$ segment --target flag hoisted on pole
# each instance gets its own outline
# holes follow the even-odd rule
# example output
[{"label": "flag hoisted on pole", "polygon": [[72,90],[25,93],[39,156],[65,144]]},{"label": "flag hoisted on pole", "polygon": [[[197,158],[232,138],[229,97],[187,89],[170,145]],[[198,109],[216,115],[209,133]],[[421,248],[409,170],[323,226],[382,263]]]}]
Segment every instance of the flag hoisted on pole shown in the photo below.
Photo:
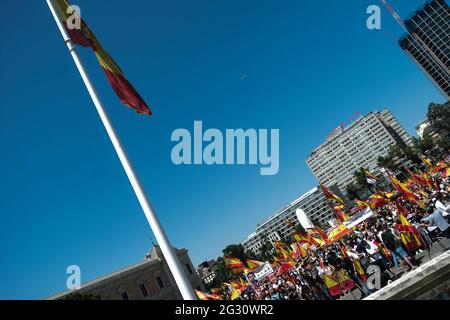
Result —
[{"label": "flag hoisted on pole", "polygon": [[166,260],[173,276],[182,296],[186,300],[196,300],[196,296],[184,271],[173,249],[151,204],[119,139],[110,120],[84,67],[75,49],[75,45],[68,33],[68,31],[59,17],[57,10],[52,0],[46,0],[50,10],[73,59],[83,80],[105,128],[121,162],[141,206],[144,212],[152,230]]}]

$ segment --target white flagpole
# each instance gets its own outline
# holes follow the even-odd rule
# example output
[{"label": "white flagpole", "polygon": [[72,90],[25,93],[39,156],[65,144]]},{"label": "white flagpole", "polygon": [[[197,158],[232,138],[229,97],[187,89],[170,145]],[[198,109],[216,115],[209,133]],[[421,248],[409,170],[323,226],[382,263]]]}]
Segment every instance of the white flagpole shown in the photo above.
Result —
[{"label": "white flagpole", "polygon": [[66,29],[58,16],[52,0],[46,0],[51,12],[60,31],[82,78],[93,101],[99,115],[126,173],[149,223],[151,228],[160,247],[184,300],[196,300],[196,297],[188,279],[174,251],[148,198],[127,156],[104,108],[88,75],[75,49],[75,46],[71,40]]}]

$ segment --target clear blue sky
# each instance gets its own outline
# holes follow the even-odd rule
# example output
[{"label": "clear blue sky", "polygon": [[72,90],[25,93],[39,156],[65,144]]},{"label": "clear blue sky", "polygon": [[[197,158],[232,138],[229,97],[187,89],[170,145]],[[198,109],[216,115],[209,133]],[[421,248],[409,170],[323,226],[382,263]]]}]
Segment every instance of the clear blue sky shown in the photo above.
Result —
[{"label": "clear blue sky", "polygon": [[[77,0],[85,20],[153,109],[154,117],[140,116],[121,105],[106,81],[93,55],[86,49],[78,49],[174,246],[188,248],[195,265],[205,258],[216,258],[227,244],[239,242],[255,229],[257,223],[317,184],[305,163],[309,151],[320,144],[331,130],[358,112],[364,113],[388,107],[410,133],[414,133],[414,125],[425,117],[428,102],[443,102],[443,97],[393,41],[403,32],[383,10],[382,31],[370,31],[365,26],[367,6],[378,2],[374,0],[337,1],[333,0],[309,1],[240,0],[100,1]],[[0,89],[2,93],[0,137],[2,171],[0,189],[0,298],[21,299],[41,298],[65,289],[67,265],[75,264],[81,266],[83,282],[141,260],[150,247],[153,236],[109,140],[44,1],[19,2],[8,0],[2,2]],[[192,128],[194,120],[202,120],[205,127],[225,128],[280,128],[280,173],[275,176],[260,176],[256,166],[174,166],[170,159],[172,131],[177,128]],[[419,0],[390,0],[403,17],[425,2]]]}]

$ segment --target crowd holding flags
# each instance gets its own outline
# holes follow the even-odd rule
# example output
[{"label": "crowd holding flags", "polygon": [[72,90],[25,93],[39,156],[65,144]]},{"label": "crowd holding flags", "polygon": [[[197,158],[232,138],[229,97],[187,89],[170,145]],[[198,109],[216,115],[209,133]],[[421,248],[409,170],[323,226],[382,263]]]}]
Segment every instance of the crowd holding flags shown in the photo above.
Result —
[{"label": "crowd holding flags", "polygon": [[[371,293],[366,284],[368,277],[366,273],[367,261],[371,262],[373,252],[377,252],[387,266],[396,259],[395,254],[379,237],[384,230],[387,219],[392,215],[396,221],[392,226],[398,234],[402,244],[409,253],[425,248],[423,237],[416,226],[408,220],[411,215],[415,215],[432,204],[429,194],[439,192],[439,185],[443,181],[448,191],[450,184],[445,180],[450,164],[445,161],[439,161],[436,166],[424,161],[426,168],[421,170],[404,169],[408,177],[403,181],[392,175],[388,176],[393,190],[377,190],[366,200],[355,199],[356,206],[353,210],[343,199],[321,184],[321,190],[338,214],[341,223],[327,232],[316,225],[300,232],[293,221],[286,220],[285,223],[293,229],[291,244],[280,241],[273,241],[273,256],[270,264],[274,271],[272,278],[255,282],[248,280],[247,276],[253,271],[267,263],[252,259],[243,262],[239,259],[226,256],[225,260],[227,267],[232,271],[235,280],[224,283],[221,289],[212,290],[213,297],[201,296],[202,298],[215,299],[219,293],[226,299],[256,299],[263,297],[270,300],[273,296],[271,286],[281,287],[288,292],[286,299],[334,299],[358,287],[366,294]],[[348,229],[344,223],[352,217],[345,212],[354,212],[366,208],[375,209],[375,214],[371,219]],[[306,280],[307,285],[316,288],[310,292],[294,293],[293,288],[304,285]],[[371,248],[371,254],[367,257],[357,252],[362,243]],[[322,275],[313,277],[313,283],[308,273],[312,266],[322,270]],[[364,170],[368,179],[377,180],[376,176],[369,171]],[[347,261],[344,266],[337,261]],[[262,284],[260,289],[255,283]],[[335,256],[329,252],[336,252]]]},{"label": "crowd holding flags", "polygon": [[329,189],[326,187],[321,183],[320,182],[320,186],[323,193],[328,200],[336,201],[341,204],[344,205],[345,205],[345,203],[343,199],[338,196]]}]

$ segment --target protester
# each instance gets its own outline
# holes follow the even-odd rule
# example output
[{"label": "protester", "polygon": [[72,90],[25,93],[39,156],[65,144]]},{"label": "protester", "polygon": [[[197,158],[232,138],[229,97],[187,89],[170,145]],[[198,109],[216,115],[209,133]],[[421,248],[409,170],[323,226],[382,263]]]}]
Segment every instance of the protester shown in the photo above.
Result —
[{"label": "protester", "polygon": [[[310,235],[304,235],[303,241],[296,244],[304,246],[298,251],[293,250],[286,244],[278,243],[276,249],[278,256],[272,264],[274,275],[257,280],[254,272],[247,272],[246,277],[247,281],[237,281],[223,286],[221,299],[263,300],[336,300],[358,288],[364,297],[381,288],[370,288],[367,282],[370,277],[367,273],[369,266],[375,265],[380,268],[383,286],[402,275],[402,269],[409,271],[417,268],[414,259],[415,254],[423,250],[430,250],[434,243],[442,245],[429,229],[436,228],[441,237],[450,238],[450,225],[445,219],[450,217],[450,179],[436,170],[433,178],[422,175],[423,181],[414,176],[420,183],[402,183],[392,177],[394,192],[372,207],[375,214],[356,227],[354,231],[340,240],[319,245]],[[331,199],[341,201],[337,196],[326,190]],[[280,267],[293,266],[285,271]],[[426,168],[420,168],[419,172],[425,172]],[[321,230],[315,233],[324,234]]]}]

